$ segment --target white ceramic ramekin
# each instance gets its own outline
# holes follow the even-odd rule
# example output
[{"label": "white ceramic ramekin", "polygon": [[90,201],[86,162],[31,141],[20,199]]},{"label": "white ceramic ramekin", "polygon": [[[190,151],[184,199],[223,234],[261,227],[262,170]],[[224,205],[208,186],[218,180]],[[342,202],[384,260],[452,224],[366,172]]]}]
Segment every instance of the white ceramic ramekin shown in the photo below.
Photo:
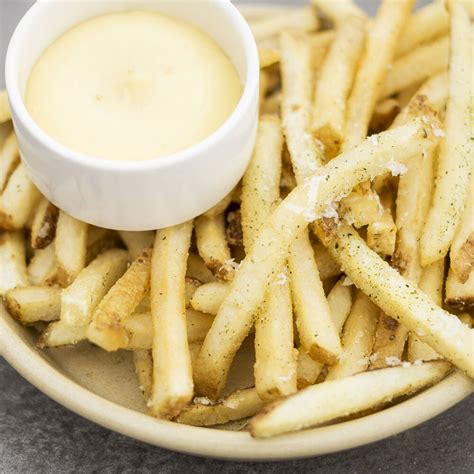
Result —
[{"label": "white ceramic ramekin", "polygon": [[[133,230],[148,230],[166,227],[191,219],[213,206],[235,186],[245,171],[254,145],[258,118],[259,61],[256,45],[247,23],[229,0],[124,0],[76,1],[38,0],[21,21],[11,39],[6,59],[6,84],[21,155],[33,182],[50,201],[73,216],[88,223],[112,229]],[[214,38],[234,63],[244,86],[243,95],[237,107],[225,123],[207,139],[176,154],[147,161],[114,162],[87,156],[67,148],[50,137],[33,121],[24,104],[24,93],[31,69],[45,48],[71,27],[89,18],[110,12],[131,9],[156,10],[193,24]]]}]

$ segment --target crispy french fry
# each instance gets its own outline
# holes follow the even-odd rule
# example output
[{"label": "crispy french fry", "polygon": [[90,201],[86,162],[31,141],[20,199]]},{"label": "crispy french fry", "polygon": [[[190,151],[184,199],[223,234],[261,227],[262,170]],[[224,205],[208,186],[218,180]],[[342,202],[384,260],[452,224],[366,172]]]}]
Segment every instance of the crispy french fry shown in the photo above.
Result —
[{"label": "crispy french fry", "polygon": [[395,250],[396,238],[396,232],[397,230],[391,212],[385,207],[383,207],[383,214],[376,220],[369,223],[367,230],[367,242],[370,248],[383,257],[392,256]]},{"label": "crispy french fry", "polygon": [[379,98],[383,99],[401,91],[410,86],[421,82],[445,70],[448,64],[449,50],[449,37],[445,36],[430,43],[420,46],[414,50],[396,60],[388,73],[380,93]]},{"label": "crispy french fry", "polygon": [[260,399],[255,388],[248,388],[250,389],[240,390],[231,394],[223,400],[216,404],[205,398],[196,398],[193,403],[184,409],[175,420],[179,423],[196,426],[209,426],[218,425],[247,418],[256,414],[263,408],[266,402]]},{"label": "crispy french fry", "polygon": [[69,286],[74,280],[86,264],[87,241],[88,225],[76,219],[64,212],[60,211],[57,223],[55,245],[56,255],[58,267],[58,281],[64,287]]},{"label": "crispy french fry", "polygon": [[75,345],[86,339],[86,326],[70,326],[61,321],[56,321],[49,324],[41,334],[38,343],[38,348],[53,347],[57,347],[69,345]]},{"label": "crispy french fry", "polygon": [[185,291],[185,283],[186,265],[193,227],[193,223],[190,221],[183,224],[160,230],[156,234],[151,267],[151,306],[153,325],[153,383],[149,406],[151,413],[156,416],[163,418],[171,418],[177,415],[192,398],[193,394],[193,386],[191,362],[188,344],[186,326]]},{"label": "crispy french fry", "polygon": [[214,315],[218,312],[219,308],[223,301],[229,293],[230,289],[230,284],[223,282],[211,282],[202,285],[197,289],[191,299],[191,305],[194,310]]},{"label": "crispy french fry", "polygon": [[11,113],[9,105],[8,98],[6,90],[0,90],[0,124],[8,121],[11,120]]},{"label": "crispy french fry", "polygon": [[372,351],[379,310],[376,305],[373,304],[368,297],[361,292],[358,292],[344,326],[342,338],[343,352],[339,359],[338,363],[329,368],[326,380],[333,380],[345,377],[367,370],[369,363],[369,357]]},{"label": "crispy french fry", "polygon": [[[423,271],[419,280],[419,289],[423,292],[430,298],[433,303],[442,308],[442,296],[444,283],[445,267],[444,258],[426,267]],[[418,360],[432,360],[441,358],[431,347],[419,339],[416,331],[410,333],[408,341],[407,357],[410,362],[414,362]]]},{"label": "crispy french fry", "polygon": [[31,232],[31,246],[35,249],[43,249],[49,246],[55,237],[57,221],[58,220],[59,210],[45,198],[43,198],[37,208],[33,220]]},{"label": "crispy french fry", "polygon": [[308,39],[310,43],[313,68],[317,79],[319,75],[321,70],[321,69],[331,45],[334,40],[336,35],[334,30],[324,30],[326,31],[321,31],[308,35]]},{"label": "crispy french fry", "polygon": [[332,254],[340,263],[351,280],[379,306],[385,313],[395,319],[409,330],[414,331],[422,341],[427,343],[436,351],[470,376],[474,376],[474,333],[460,322],[457,318],[441,308],[434,306],[428,297],[405,279],[372,251],[368,247],[353,228],[342,224],[329,247]]},{"label": "crispy french fry", "polygon": [[152,245],[154,241],[155,235],[154,231],[137,232],[125,231],[119,231],[119,235],[129,252],[132,260],[136,260],[142,254],[144,250]]},{"label": "crispy french fry", "polygon": [[7,291],[13,288],[25,286],[29,286],[28,276],[26,267],[25,240],[23,234],[18,231],[16,232],[5,232],[0,234],[0,296],[5,295]]},{"label": "crispy french fry", "polygon": [[297,388],[301,389],[311,385],[315,384],[322,371],[324,364],[320,362],[315,360],[306,352],[305,352],[301,347],[298,351],[297,364]]},{"label": "crispy french fry", "polygon": [[87,336],[90,341],[109,351],[116,350],[127,346],[128,340],[127,332],[123,326],[126,321],[134,311],[147,293],[150,287],[151,249],[147,248],[143,252],[130,266],[125,273],[112,287],[99,304],[94,312],[93,319],[87,330]]},{"label": "crispy french fry", "polygon": [[343,138],[345,122],[347,98],[350,92],[359,58],[363,50],[365,38],[365,21],[362,17],[351,16],[338,27],[336,38],[332,44],[324,62],[316,84],[314,99],[313,116],[311,127],[314,135],[324,146],[326,158],[332,158],[339,153]]},{"label": "crispy french fry", "polygon": [[353,0],[339,0],[335,1],[319,0],[312,0],[312,4],[328,18],[336,27],[346,22],[349,17],[353,17],[355,16],[364,19],[366,16],[365,12],[357,6]]},{"label": "crispy french fry", "polygon": [[396,56],[400,57],[412,51],[418,46],[433,40],[445,34],[449,31],[449,17],[442,2],[437,1],[430,3],[414,12],[408,19],[398,42],[396,50]]},{"label": "crispy french fry", "polygon": [[255,21],[251,24],[251,28],[256,41],[261,41],[276,36],[283,30],[294,29],[306,32],[314,31],[319,28],[319,23],[318,18],[314,11],[311,7],[304,7],[306,8],[297,9],[279,14],[272,15],[271,17],[265,18]]},{"label": "crispy french fry", "polygon": [[415,94],[419,89],[421,84],[414,84],[399,92],[396,96],[396,98],[402,109],[406,107]]},{"label": "crispy french fry", "polygon": [[233,278],[235,271],[231,264],[231,254],[226,240],[225,223],[225,218],[224,213],[210,218],[205,216],[198,217],[195,222],[195,232],[198,251],[205,264],[216,278],[220,280],[229,281]]},{"label": "crispy french fry", "polygon": [[202,283],[206,283],[215,282],[216,280],[209,269],[206,266],[204,262],[200,256],[192,253],[189,254],[187,265],[187,271],[186,276],[192,278],[196,279]]},{"label": "crispy french fry", "polygon": [[11,132],[6,139],[0,151],[0,192],[4,192],[3,191],[10,177],[13,172],[17,167],[20,161],[20,157],[19,152],[17,141],[14,132]]},{"label": "crispy french fry", "polygon": [[469,308],[474,306],[474,271],[471,271],[467,280],[463,283],[458,279],[452,270],[450,270],[446,282],[446,293],[445,300],[446,304],[462,309]]},{"label": "crispy french fry", "polygon": [[[269,400],[280,397],[296,391],[296,359],[293,344],[293,313],[286,266],[284,265],[266,292],[266,298],[255,319],[255,351],[256,359],[254,370],[256,390],[261,399]],[[248,251],[253,245],[256,235],[280,199],[280,182],[283,139],[278,118],[265,116],[260,119],[256,146],[252,159],[242,181],[241,212],[244,246]]]},{"label": "crispy french fry", "polygon": [[61,321],[68,325],[86,326],[92,320],[93,313],[100,302],[117,280],[122,276],[126,269],[128,261],[128,252],[123,250],[116,249],[109,250],[99,255],[94,261],[81,271],[73,283],[62,292],[61,297]]},{"label": "crispy french fry", "polygon": [[474,169],[471,173],[468,196],[464,211],[458,228],[450,250],[450,267],[461,283],[465,283],[474,269],[474,216]]},{"label": "crispy french fry", "polygon": [[138,350],[133,352],[133,359],[136,373],[139,385],[139,387],[143,394],[146,401],[150,398],[151,394],[153,379],[153,362],[151,350]]},{"label": "crispy french fry", "polygon": [[86,265],[90,263],[102,253],[108,250],[116,249],[120,243],[120,239],[118,235],[115,231],[94,226],[89,226],[88,231],[87,242]]},{"label": "crispy french fry", "polygon": [[348,103],[345,133],[344,149],[349,149],[364,140],[367,135],[369,123],[387,73],[387,66],[391,63],[400,35],[409,17],[414,1],[384,0],[379,8],[376,18],[370,28],[365,49]]},{"label": "crispy french fry", "polygon": [[407,367],[395,367],[357,374],[350,377],[321,383],[303,390],[283,400],[273,403],[252,419],[251,424],[251,434],[255,437],[263,438],[314,426],[374,407],[378,407],[387,403],[400,396],[413,393],[442,379],[451,369],[450,363],[440,361],[436,361]]},{"label": "crispy french fry", "polygon": [[61,306],[60,293],[60,289],[52,287],[30,286],[18,287],[9,290],[5,295],[5,305],[10,314],[24,324],[29,324],[41,321],[53,321],[59,319]]},{"label": "crispy french fry", "polygon": [[12,174],[0,198],[0,227],[11,230],[18,230],[24,228],[35,207],[39,201],[41,197],[40,193],[30,180],[27,174],[26,169],[21,162]]},{"label": "crispy french fry", "polygon": [[439,150],[436,178],[436,185],[431,206],[423,231],[421,242],[421,259],[423,267],[442,258],[446,255],[453,240],[461,218],[467,195],[469,183],[469,173],[472,167],[472,155],[471,122],[470,114],[472,90],[472,54],[471,31],[469,16],[460,2],[450,2],[451,16],[451,52],[449,72],[449,97],[447,106],[445,123],[446,133]]},{"label": "crispy french fry", "polygon": [[27,269],[29,278],[31,284],[37,286],[49,286],[57,282],[58,267],[56,257],[55,247],[54,242],[44,249],[36,249],[33,256],[30,261]]},{"label": "crispy french fry", "polygon": [[329,203],[348,193],[353,187],[383,173],[391,160],[401,161],[420,152],[423,148],[431,149],[438,139],[430,133],[430,128],[424,128],[420,121],[415,121],[410,124],[378,135],[376,146],[371,139],[337,157],[319,170],[305,183],[297,186],[274,211],[261,230],[252,248],[243,261],[232,283],[231,291],[221,306],[212,327],[207,335],[194,367],[196,388],[197,392],[212,397],[217,397],[223,387],[233,357],[251,328],[255,312],[261,303],[268,283],[284,262],[289,246],[301,229],[321,214]]}]

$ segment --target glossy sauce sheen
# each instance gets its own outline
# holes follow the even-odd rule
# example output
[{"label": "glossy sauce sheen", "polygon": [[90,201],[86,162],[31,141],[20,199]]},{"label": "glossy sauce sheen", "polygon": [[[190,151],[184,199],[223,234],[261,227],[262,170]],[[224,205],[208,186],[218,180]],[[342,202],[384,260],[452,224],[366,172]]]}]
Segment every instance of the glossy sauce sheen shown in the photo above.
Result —
[{"label": "glossy sauce sheen", "polygon": [[56,40],[42,55],[32,70],[26,89],[26,106],[36,123],[50,136],[70,148],[94,157],[110,160],[147,160],[174,153],[201,141],[220,127],[235,109],[242,95],[242,85],[234,66],[216,42],[203,32],[184,22],[153,12],[134,11],[109,14],[94,18],[78,25]]}]

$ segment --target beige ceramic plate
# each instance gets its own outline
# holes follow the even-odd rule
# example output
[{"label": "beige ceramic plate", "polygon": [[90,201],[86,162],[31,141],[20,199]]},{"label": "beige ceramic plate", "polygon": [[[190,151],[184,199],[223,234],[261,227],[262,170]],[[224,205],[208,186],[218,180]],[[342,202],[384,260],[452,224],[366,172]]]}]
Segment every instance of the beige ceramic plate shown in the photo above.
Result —
[{"label": "beige ceramic plate", "polygon": [[[450,376],[435,386],[404,402],[375,414],[354,420],[266,440],[255,440],[246,432],[190,427],[156,419],[144,414],[145,407],[138,389],[131,359],[126,352],[108,354],[87,344],[82,344],[78,347],[41,351],[34,346],[38,335],[33,331],[20,325],[0,305],[0,342],[1,354],[25,378],[46,394],[71,410],[103,426],[129,436],[161,447],[197,455],[231,459],[254,460],[271,460],[320,455],[355,447],[379,440],[412,427],[429,419],[446,410],[470,394],[474,388],[474,383],[459,372]],[[240,366],[252,367],[252,355],[248,343],[238,356]],[[231,382],[234,387],[248,385],[249,381],[245,379],[249,372],[245,369],[244,373],[232,373]],[[227,428],[236,429],[238,424]]]}]

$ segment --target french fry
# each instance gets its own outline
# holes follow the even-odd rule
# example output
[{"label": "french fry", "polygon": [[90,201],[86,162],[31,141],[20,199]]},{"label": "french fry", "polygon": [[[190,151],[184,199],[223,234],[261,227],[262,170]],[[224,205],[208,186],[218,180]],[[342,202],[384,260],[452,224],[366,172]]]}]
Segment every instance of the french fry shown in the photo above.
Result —
[{"label": "french fry", "polygon": [[459,315],[459,317],[460,321],[464,324],[471,328],[473,327],[473,317],[468,313],[464,312]]},{"label": "french fry", "polygon": [[363,19],[366,18],[365,12],[358,7],[353,0],[339,0],[335,1],[319,0],[312,0],[312,4],[337,27],[340,25],[345,23],[349,17],[359,17]]},{"label": "french fry", "polygon": [[439,150],[436,178],[436,185],[430,210],[423,231],[421,242],[421,263],[425,266],[444,257],[448,252],[461,218],[467,195],[469,182],[469,172],[472,167],[471,121],[470,114],[472,89],[471,85],[472,55],[471,30],[469,16],[460,2],[450,2],[451,16],[451,51],[449,71],[449,97],[447,105],[445,124],[446,134]]},{"label": "french fry", "polygon": [[345,323],[343,331],[342,340],[343,351],[336,365],[329,368],[326,380],[333,380],[345,377],[367,370],[369,363],[369,357],[372,351],[379,310],[376,305],[373,304],[368,297],[361,292],[357,292],[356,298]]},{"label": "french fry", "polygon": [[44,249],[36,249],[29,263],[27,270],[29,279],[31,284],[37,286],[49,286],[54,284],[57,280],[58,267],[56,257],[55,247],[54,242]]},{"label": "french fry", "polygon": [[359,58],[363,50],[365,38],[365,23],[362,17],[351,16],[338,27],[336,38],[332,44],[324,62],[316,84],[314,99],[313,116],[311,127],[314,136],[323,143],[327,158],[332,158],[339,153],[343,137],[345,123],[347,98],[350,92]]},{"label": "french fry", "polygon": [[188,259],[186,276],[192,278],[196,279],[202,283],[206,283],[215,282],[216,280],[212,273],[206,266],[204,262],[200,256],[190,252]]},{"label": "french fry", "polygon": [[0,151],[0,192],[3,192],[8,181],[11,175],[17,167],[20,161],[20,157],[19,152],[17,141],[14,132],[11,132],[6,139]]},{"label": "french fry", "polygon": [[240,209],[234,211],[230,211],[227,215],[226,220],[226,237],[229,244],[232,248],[239,247],[243,247],[243,234],[241,222],[241,214]]},{"label": "french fry", "polygon": [[190,301],[192,308],[198,311],[214,315],[217,313],[223,301],[229,293],[230,289],[230,284],[223,282],[211,282],[202,285],[198,288],[197,288]]},{"label": "french fry", "polygon": [[127,346],[128,340],[128,335],[123,325],[146,295],[150,287],[151,253],[151,249],[147,248],[143,252],[129,267],[125,273],[112,287],[96,308],[92,321],[87,330],[87,338],[92,342],[109,351],[113,351]]},{"label": "french fry", "polygon": [[49,324],[41,334],[38,343],[38,348],[55,347],[59,347],[69,345],[75,345],[86,339],[86,326],[70,326],[61,321],[56,321]]},{"label": "french fry", "polygon": [[445,300],[446,304],[462,309],[469,308],[474,306],[474,272],[471,271],[467,280],[463,283],[458,279],[452,270],[450,270],[446,282],[446,295]]},{"label": "french fry", "polygon": [[[423,269],[418,285],[420,290],[426,294],[436,306],[442,307],[442,303],[445,269],[445,265],[444,258]],[[420,340],[416,332],[411,332],[409,336],[408,342],[407,357],[410,362],[414,362],[418,360],[432,360],[441,358],[431,347]]]},{"label": "french fry", "polygon": [[52,287],[25,286],[23,287],[17,287],[10,290],[5,294],[5,305],[10,314],[24,324],[30,324],[42,321],[53,321],[59,319],[61,307],[60,289]]},{"label": "french fry", "polygon": [[55,237],[57,221],[58,220],[59,210],[45,198],[43,198],[36,209],[33,220],[31,232],[31,246],[35,249],[43,249],[49,246]]},{"label": "french fry", "polygon": [[61,292],[61,321],[68,325],[85,326],[92,320],[93,313],[100,302],[117,280],[122,276],[126,269],[128,261],[128,252],[123,250],[116,249],[109,250],[99,255],[95,260],[82,270],[72,284]]},{"label": "french fry", "polygon": [[474,208],[473,204],[474,198],[474,169],[471,174],[467,200],[460,224],[456,232],[450,251],[450,267],[461,283],[465,283],[473,271],[474,267]]},{"label": "french fry", "polygon": [[445,70],[448,64],[449,50],[449,37],[445,36],[430,43],[420,46],[413,51],[397,59],[389,71],[379,95],[380,99],[386,98],[414,84],[417,84]]},{"label": "french fry", "polygon": [[326,423],[344,416],[357,413],[373,407],[380,407],[398,397],[413,393],[442,379],[451,369],[450,363],[441,361],[437,361],[406,367],[395,367],[357,374],[350,377],[324,382],[305,389],[283,400],[273,403],[252,419],[250,427],[252,436],[260,438],[268,437]]},{"label": "french fry", "polygon": [[57,223],[56,231],[55,248],[58,267],[58,282],[64,287],[69,286],[74,280],[86,264],[87,241],[88,225],[76,219],[64,212],[60,211]]},{"label": "french fry", "polygon": [[280,54],[279,50],[273,47],[265,46],[259,46],[258,50],[260,63],[260,68],[265,68],[277,64],[280,60]]},{"label": "french fry", "polygon": [[399,92],[396,96],[396,98],[402,109],[406,107],[415,94],[418,90],[421,84],[414,84]]},{"label": "french fry", "polygon": [[396,227],[391,212],[385,207],[383,207],[383,212],[379,219],[369,223],[367,230],[367,243],[375,252],[384,257],[392,256],[395,250],[396,236]]},{"label": "french fry", "polygon": [[314,256],[321,280],[324,281],[330,278],[338,276],[343,272],[338,264],[332,257],[325,247],[321,242],[318,241],[313,244]]},{"label": "french fry", "polygon": [[225,223],[225,218],[224,213],[210,218],[205,216],[198,217],[195,222],[195,232],[198,251],[205,264],[216,278],[220,280],[229,281],[233,278],[235,271],[231,264],[231,254],[226,240]]},{"label": "french fry", "polygon": [[334,40],[336,35],[334,30],[327,30],[323,31],[319,31],[308,35],[308,39],[310,43],[313,68],[317,80],[319,76],[321,69],[331,45]]},{"label": "french fry", "polygon": [[183,224],[158,231],[156,235],[151,266],[151,306],[153,325],[153,383],[149,406],[151,413],[161,418],[171,418],[177,415],[192,398],[193,394],[193,386],[191,362],[186,331],[185,284],[186,265],[193,227],[193,223],[190,221]]},{"label": "french fry", "polygon": [[332,254],[339,262],[355,285],[365,293],[388,315],[418,335],[420,340],[428,344],[437,352],[472,377],[474,373],[474,333],[460,322],[457,318],[441,308],[434,306],[428,297],[405,279],[395,270],[369,249],[353,228],[345,225],[341,225],[329,247]]},{"label": "french fry", "polygon": [[379,8],[375,19],[368,34],[365,50],[355,79],[353,88],[349,98],[345,131],[344,150],[349,149],[364,140],[367,135],[369,123],[387,73],[387,67],[391,62],[397,46],[398,41],[409,16],[414,1],[384,0]]},{"label": "french fry", "polygon": [[39,201],[41,197],[40,193],[30,180],[27,174],[26,169],[21,162],[12,174],[0,198],[0,227],[11,230],[18,230],[24,228],[35,207]]},{"label": "french fry", "polygon": [[445,34],[449,31],[449,17],[442,2],[437,1],[430,3],[414,12],[408,19],[398,42],[396,50],[396,57],[402,56],[412,51],[418,46],[433,40]]},{"label": "french fry", "polygon": [[420,121],[415,121],[410,124],[378,135],[376,145],[370,140],[365,141],[360,145],[338,156],[316,172],[307,182],[296,187],[275,210],[262,228],[252,248],[243,261],[231,285],[231,291],[223,303],[205,340],[194,367],[196,389],[198,393],[211,397],[217,397],[225,383],[229,368],[235,354],[251,328],[255,312],[261,303],[268,283],[283,264],[289,247],[297,234],[311,221],[319,217],[329,203],[345,195],[355,186],[383,173],[391,160],[400,161],[421,152],[422,148],[431,149],[438,139],[430,133],[430,127],[424,128]]},{"label": "french fry", "polygon": [[87,242],[86,265],[90,263],[102,253],[108,250],[116,249],[120,243],[120,239],[116,231],[110,230],[90,225],[88,228]]},{"label": "french fry", "polygon": [[319,27],[319,23],[318,18],[313,9],[309,6],[307,7],[270,16],[272,17],[265,18],[255,21],[251,25],[251,29],[253,33],[254,37],[257,42],[276,36],[283,30],[294,29],[305,32],[316,31]]},{"label": "french fry", "polygon": [[135,260],[140,257],[144,250],[152,245],[154,241],[155,237],[155,233],[152,231],[139,232],[123,231],[119,231],[119,235],[129,252],[131,259]]},{"label": "french fry", "polygon": [[324,364],[320,362],[315,360],[306,352],[305,352],[301,347],[298,351],[297,362],[297,386],[298,390],[314,384],[315,384],[322,371]]},{"label": "french fry", "polygon": [[0,124],[4,123],[10,120],[11,120],[11,113],[9,105],[8,98],[6,90],[0,90]]},{"label": "french fry", "polygon": [[141,390],[146,401],[150,398],[151,394],[152,386],[153,380],[152,382],[153,372],[152,374],[153,366],[153,362],[151,350],[138,350],[133,352],[133,359],[140,390]]},{"label": "french fry", "polygon": [[254,387],[249,389],[241,390],[233,393],[217,404],[213,404],[210,400],[203,398],[196,398],[194,403],[183,409],[175,420],[179,423],[196,426],[210,426],[219,425],[247,418],[256,414],[263,408],[266,402],[260,399]]},{"label": "french fry", "polygon": [[375,107],[373,115],[370,122],[369,130],[374,133],[378,133],[389,128],[393,121],[400,111],[400,104],[398,100],[393,98],[387,98],[377,103]]},{"label": "french fry", "polygon": [[281,91],[276,91],[265,98],[261,112],[261,115],[280,115],[281,97]]},{"label": "french fry", "polygon": [[[255,351],[256,359],[254,371],[256,390],[261,399],[269,400],[280,397],[296,391],[296,360],[293,345],[293,313],[286,266],[283,266],[267,290],[265,301],[255,318]],[[255,149],[252,159],[242,181],[241,212],[244,245],[247,252],[253,246],[256,235],[280,199],[280,182],[283,139],[278,118],[265,116],[260,119]]]},{"label": "french fry", "polygon": [[29,286],[28,276],[26,267],[25,240],[23,234],[18,231],[16,232],[4,232],[0,234],[0,296],[5,295],[7,291],[13,288],[25,286]]}]

